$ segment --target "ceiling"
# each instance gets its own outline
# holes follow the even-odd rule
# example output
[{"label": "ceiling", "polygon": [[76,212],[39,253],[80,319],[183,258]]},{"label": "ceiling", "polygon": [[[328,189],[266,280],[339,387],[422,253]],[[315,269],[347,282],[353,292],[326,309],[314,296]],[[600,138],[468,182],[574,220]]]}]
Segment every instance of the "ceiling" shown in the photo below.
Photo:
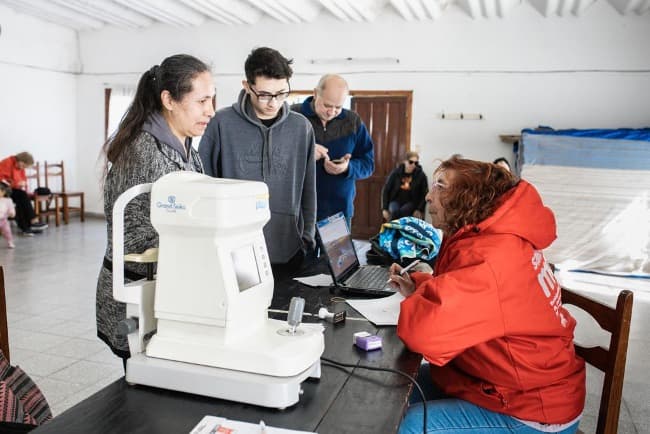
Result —
[{"label": "ceiling", "polygon": [[233,25],[251,25],[266,16],[283,23],[297,23],[312,22],[322,15],[328,15],[344,22],[371,22],[385,12],[396,13],[406,21],[433,21],[439,19],[448,8],[458,8],[474,19],[492,19],[506,17],[512,9],[527,2],[543,16],[579,16],[595,2],[605,2],[612,6],[612,12],[623,15],[646,14],[650,11],[650,0],[0,0],[0,5],[5,5],[19,13],[29,15],[76,30],[97,30],[109,25],[124,28],[145,28],[157,23],[163,23],[181,27],[197,26],[210,21]]}]

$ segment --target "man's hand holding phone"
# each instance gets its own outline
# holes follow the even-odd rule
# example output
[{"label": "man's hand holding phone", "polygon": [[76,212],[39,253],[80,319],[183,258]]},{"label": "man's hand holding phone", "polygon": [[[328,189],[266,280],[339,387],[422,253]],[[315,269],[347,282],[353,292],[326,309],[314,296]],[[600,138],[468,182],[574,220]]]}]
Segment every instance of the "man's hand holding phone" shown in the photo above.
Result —
[{"label": "man's hand holding phone", "polygon": [[351,158],[351,154],[349,153],[338,159],[332,160],[324,160],[324,168],[327,173],[333,175],[338,175],[343,173],[348,170],[349,162]]}]

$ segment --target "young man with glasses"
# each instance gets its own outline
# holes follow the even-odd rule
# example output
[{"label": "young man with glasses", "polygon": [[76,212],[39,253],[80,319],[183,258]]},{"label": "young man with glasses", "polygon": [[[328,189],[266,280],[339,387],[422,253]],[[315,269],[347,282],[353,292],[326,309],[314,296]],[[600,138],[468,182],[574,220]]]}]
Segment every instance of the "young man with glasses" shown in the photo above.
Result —
[{"label": "young man with glasses", "polygon": [[347,82],[339,75],[327,74],[320,79],[312,97],[307,98],[303,103],[292,105],[292,110],[303,114],[312,124],[316,136],[317,216],[319,220],[343,211],[349,227],[354,213],[353,203],[356,192],[355,180],[368,178],[374,172],[374,154],[372,140],[363,122],[357,114],[343,107],[349,93]]},{"label": "young man with glasses", "polygon": [[417,152],[410,151],[406,153],[404,161],[396,168],[390,174],[384,186],[382,193],[382,213],[385,220],[388,221],[411,215],[417,218],[422,219],[424,215],[426,200],[426,196],[428,192],[428,183],[426,175],[419,165],[419,156]]},{"label": "young man with glasses", "polygon": [[205,173],[217,177],[252,180],[265,182],[269,188],[271,220],[263,227],[271,264],[289,264],[292,269],[301,264],[306,254],[313,249],[316,212],[315,166],[314,149],[315,140],[312,128],[305,118],[291,111],[285,100],[290,95],[291,61],[274,49],[262,47],[253,50],[247,58],[245,64],[246,79],[242,81],[243,88],[234,104],[218,111],[206,129],[198,148],[203,162]]}]

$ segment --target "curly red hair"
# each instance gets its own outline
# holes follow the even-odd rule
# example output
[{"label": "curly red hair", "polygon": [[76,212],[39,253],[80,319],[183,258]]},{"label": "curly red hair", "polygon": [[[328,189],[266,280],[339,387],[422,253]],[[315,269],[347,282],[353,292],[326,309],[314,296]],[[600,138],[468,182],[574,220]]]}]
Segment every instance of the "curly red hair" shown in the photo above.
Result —
[{"label": "curly red hair", "polygon": [[443,171],[448,173],[449,185],[440,192],[440,202],[445,211],[445,217],[446,233],[453,234],[466,225],[475,225],[492,215],[502,202],[504,195],[517,185],[517,181],[512,174],[503,168],[491,163],[466,159],[455,156],[447,160],[443,161],[434,173],[434,180],[436,174]]}]

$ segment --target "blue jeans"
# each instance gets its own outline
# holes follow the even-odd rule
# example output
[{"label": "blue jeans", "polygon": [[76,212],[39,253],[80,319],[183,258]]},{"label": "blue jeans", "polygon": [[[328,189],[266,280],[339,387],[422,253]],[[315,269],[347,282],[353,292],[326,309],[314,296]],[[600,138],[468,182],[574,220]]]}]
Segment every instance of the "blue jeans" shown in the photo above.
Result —
[{"label": "blue jeans", "polygon": [[[418,373],[418,380],[424,392],[427,406],[427,433],[477,434],[482,433],[496,434],[500,433],[539,434],[540,431],[526,425],[513,417],[488,410],[463,400],[446,396],[434,386],[431,380],[428,363],[423,363]],[[399,427],[398,434],[423,434],[423,405],[419,393],[415,389],[409,400],[410,404],[406,414]],[[568,428],[556,434],[573,434],[578,430],[579,421]]]},{"label": "blue jeans", "polygon": [[[535,434],[542,433],[510,416],[490,411],[463,400],[457,399],[440,399],[442,400],[427,401],[427,433],[475,434],[484,433],[494,434],[499,433]],[[398,434],[422,434],[423,412],[422,402],[410,405],[405,416],[400,425]],[[577,431],[579,423],[577,422],[568,428],[557,434],[573,434]]]}]

